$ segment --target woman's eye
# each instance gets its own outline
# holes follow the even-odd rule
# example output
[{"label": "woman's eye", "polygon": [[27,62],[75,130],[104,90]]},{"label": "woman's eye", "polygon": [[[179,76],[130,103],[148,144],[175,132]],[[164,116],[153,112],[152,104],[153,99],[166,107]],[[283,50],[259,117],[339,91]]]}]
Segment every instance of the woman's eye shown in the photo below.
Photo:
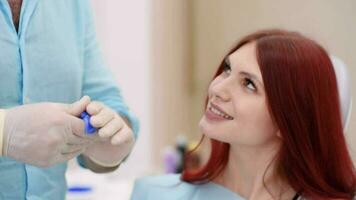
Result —
[{"label": "woman's eye", "polygon": [[247,78],[245,78],[244,81],[244,86],[248,88],[249,90],[256,91],[256,87],[254,83],[251,79]]},{"label": "woman's eye", "polygon": [[224,63],[223,70],[224,73],[229,74],[231,73],[231,69],[230,65],[229,65],[226,63]]}]

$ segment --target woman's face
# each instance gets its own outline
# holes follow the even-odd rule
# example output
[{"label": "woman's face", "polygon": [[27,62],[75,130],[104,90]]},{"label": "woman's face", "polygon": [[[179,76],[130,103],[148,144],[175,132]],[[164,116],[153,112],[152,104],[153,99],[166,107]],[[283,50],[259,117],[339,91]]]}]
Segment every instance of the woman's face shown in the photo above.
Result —
[{"label": "woman's face", "polygon": [[211,82],[208,93],[209,97],[209,101],[205,113],[201,119],[199,125],[202,132],[207,136],[216,140],[228,143],[232,145],[236,144],[241,145],[262,145],[279,137],[277,135],[278,130],[272,121],[267,105],[262,76],[260,70],[256,57],[256,44],[252,42],[243,46],[233,53],[226,59],[226,63],[224,67],[224,71]]}]

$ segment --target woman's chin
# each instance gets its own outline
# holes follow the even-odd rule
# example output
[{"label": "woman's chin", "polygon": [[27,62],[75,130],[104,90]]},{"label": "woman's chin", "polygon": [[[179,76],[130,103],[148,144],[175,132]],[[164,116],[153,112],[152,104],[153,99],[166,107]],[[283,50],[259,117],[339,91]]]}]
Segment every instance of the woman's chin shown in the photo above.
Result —
[{"label": "woman's chin", "polygon": [[205,134],[205,132],[209,131],[209,122],[208,124],[204,116],[200,119],[199,126],[199,128],[201,132]]},{"label": "woman's chin", "polygon": [[203,117],[200,121],[199,124],[199,128],[201,132],[202,133],[207,137],[213,139],[220,141],[221,141],[221,134],[218,133],[222,132],[216,129],[218,127],[211,125],[213,124],[208,123]]}]

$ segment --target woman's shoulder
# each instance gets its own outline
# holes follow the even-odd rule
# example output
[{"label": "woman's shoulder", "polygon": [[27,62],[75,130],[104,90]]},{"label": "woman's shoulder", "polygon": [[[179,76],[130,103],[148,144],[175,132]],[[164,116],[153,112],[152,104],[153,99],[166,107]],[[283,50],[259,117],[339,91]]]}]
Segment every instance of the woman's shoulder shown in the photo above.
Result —
[{"label": "woman's shoulder", "polygon": [[204,200],[215,199],[238,200],[242,200],[242,198],[223,187],[213,183],[209,183],[203,184],[198,185],[185,182],[180,179],[180,174],[172,174],[168,175],[154,176],[141,178],[135,181],[135,183],[131,198],[131,200],[154,200],[158,199],[181,200]]},{"label": "woman's shoulder", "polygon": [[149,176],[137,179],[136,182],[138,184],[142,184],[149,185],[155,187],[161,187],[170,186],[178,184],[183,183],[180,179],[180,174],[167,174],[167,175]]},{"label": "woman's shoulder", "polygon": [[131,200],[142,200],[147,199],[145,200],[156,199],[188,199],[184,197],[189,196],[194,190],[196,186],[188,183],[182,182],[179,174],[171,174],[169,175],[151,176],[138,179],[135,181],[134,188],[132,193]]}]

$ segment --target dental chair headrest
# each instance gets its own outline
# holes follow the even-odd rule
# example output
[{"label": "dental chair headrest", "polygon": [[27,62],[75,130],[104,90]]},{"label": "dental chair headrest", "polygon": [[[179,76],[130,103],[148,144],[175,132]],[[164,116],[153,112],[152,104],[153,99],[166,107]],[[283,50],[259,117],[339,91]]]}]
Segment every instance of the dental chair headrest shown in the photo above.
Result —
[{"label": "dental chair headrest", "polygon": [[350,120],[352,107],[351,85],[351,80],[348,73],[346,65],[338,58],[334,56],[330,56],[333,65],[337,80],[338,87],[340,98],[341,109],[342,115],[342,119],[344,131],[345,133],[346,131]]}]

